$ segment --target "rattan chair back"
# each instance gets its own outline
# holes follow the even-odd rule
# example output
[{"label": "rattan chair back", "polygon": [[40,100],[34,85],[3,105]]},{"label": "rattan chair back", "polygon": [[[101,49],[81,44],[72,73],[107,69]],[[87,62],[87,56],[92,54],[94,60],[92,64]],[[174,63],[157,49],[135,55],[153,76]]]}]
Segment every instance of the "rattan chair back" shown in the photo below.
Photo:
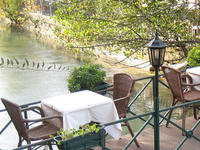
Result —
[{"label": "rattan chair back", "polygon": [[[198,100],[200,99],[200,91],[194,90],[196,89],[191,86],[194,86],[192,79],[189,75],[185,74],[182,74],[180,71],[173,68],[169,66],[165,66],[166,65],[162,66],[162,68],[163,71],[173,96],[172,106],[176,105],[178,102],[178,101],[183,103]],[[186,113],[189,106],[185,107],[183,107],[182,122],[182,128],[185,129],[185,127]],[[194,117],[196,119],[197,119],[197,115],[196,108],[198,106],[192,105],[190,106],[193,107]],[[166,127],[168,127],[170,118],[171,118],[173,110],[172,109],[169,113],[168,120],[166,124]],[[187,80],[191,83],[189,84],[185,83],[184,84],[182,79],[183,77],[188,79]],[[185,135],[184,131],[183,130],[183,135]]]},{"label": "rattan chair back", "polygon": [[23,137],[24,139],[28,139],[27,130],[25,125],[24,120],[22,116],[21,109],[18,105],[12,102],[2,98],[2,100],[1,98],[2,102],[4,105],[12,121],[19,135]]},{"label": "rattan chair back", "polygon": [[164,73],[166,79],[168,83],[170,89],[172,93],[174,98],[180,100],[178,101],[183,101],[183,90],[182,83],[181,72],[171,67],[167,66],[162,66],[162,69]]},{"label": "rattan chair back", "polygon": [[117,101],[115,101],[115,104],[120,118],[122,118],[126,117],[127,109],[130,99],[130,98],[135,82],[134,78],[130,75],[125,73],[119,73],[114,75],[113,94],[113,98],[114,100],[119,99],[125,97],[126,97],[125,99]]},{"label": "rattan chair back", "polygon": [[[29,145],[32,141],[47,139],[51,136],[49,135],[56,135],[56,134],[59,129],[59,128],[50,123],[49,124],[47,120],[53,119],[57,119],[62,120],[62,117],[60,116],[48,116],[44,117],[44,115],[43,111],[40,107],[36,106],[28,107],[22,109],[21,107],[16,104],[3,98],[1,98],[2,102],[4,105],[18,133],[19,137],[18,147],[20,147],[22,144],[23,140],[26,140]],[[31,119],[24,119],[21,113],[29,110],[33,110],[36,109],[40,112],[41,116],[41,118],[37,119],[29,120]],[[29,127],[28,129],[26,126],[26,122],[28,126],[29,125],[40,122],[39,123],[39,125],[34,125],[31,129],[30,126]],[[45,143],[48,144],[50,149],[52,148],[51,143],[52,142],[49,142]],[[30,150],[31,148],[32,147],[27,148]],[[30,124],[27,123],[31,122],[30,123]]]}]

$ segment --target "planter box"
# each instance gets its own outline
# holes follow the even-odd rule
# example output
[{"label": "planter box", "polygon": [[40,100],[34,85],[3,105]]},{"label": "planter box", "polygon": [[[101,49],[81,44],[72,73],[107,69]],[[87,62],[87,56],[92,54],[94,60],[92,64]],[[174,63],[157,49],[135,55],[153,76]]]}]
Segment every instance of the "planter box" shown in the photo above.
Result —
[{"label": "planter box", "polygon": [[113,86],[114,85],[109,84],[105,82],[102,83],[95,87],[96,88],[92,91],[97,91],[106,89]]},{"label": "planter box", "polygon": [[[61,150],[85,150],[92,147],[97,146],[99,146],[103,148],[101,149],[109,150],[109,149],[105,147],[105,141],[104,143],[105,137],[105,130],[103,129],[99,129],[101,130],[97,133],[94,132],[92,133],[85,134],[84,136],[80,136],[74,137],[70,139],[63,141],[62,140],[60,145],[57,144],[58,149]],[[60,141],[61,138],[59,136],[55,138],[56,143],[57,142]]]},{"label": "planter box", "polygon": [[[114,85],[104,82],[101,83],[95,87],[92,91],[94,92],[107,89],[108,88],[113,86]],[[91,90],[87,88],[86,89],[82,89],[74,91],[75,92],[81,91],[84,90]],[[102,93],[99,94],[105,95],[106,92]]]}]

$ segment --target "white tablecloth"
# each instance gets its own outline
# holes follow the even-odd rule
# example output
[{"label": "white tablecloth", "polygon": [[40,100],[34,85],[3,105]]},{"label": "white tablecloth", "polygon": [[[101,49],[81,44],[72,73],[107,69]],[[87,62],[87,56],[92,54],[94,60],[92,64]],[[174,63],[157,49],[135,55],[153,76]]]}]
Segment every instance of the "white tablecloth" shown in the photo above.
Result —
[{"label": "white tablecloth", "polygon": [[[200,67],[193,67],[195,68],[190,68],[186,70],[186,74],[188,74],[192,77],[193,83],[193,84],[200,83]],[[200,86],[197,86],[193,87],[200,91]]]},{"label": "white tablecloth", "polygon": [[[53,121],[55,125],[59,127],[63,127],[64,131],[66,129],[71,129],[73,128],[78,129],[79,125],[83,125],[92,121],[101,123],[103,124],[116,121],[119,120],[118,114],[114,103],[112,99],[93,92],[86,90],[84,91],[76,92],[69,94],[59,96],[46,99],[42,100],[41,103],[41,107],[43,108],[45,115],[46,116],[58,114],[63,115],[63,123],[62,125],[58,122]],[[118,139],[121,135],[122,128],[120,123],[106,127],[105,129],[107,133],[108,133],[116,139]]]}]

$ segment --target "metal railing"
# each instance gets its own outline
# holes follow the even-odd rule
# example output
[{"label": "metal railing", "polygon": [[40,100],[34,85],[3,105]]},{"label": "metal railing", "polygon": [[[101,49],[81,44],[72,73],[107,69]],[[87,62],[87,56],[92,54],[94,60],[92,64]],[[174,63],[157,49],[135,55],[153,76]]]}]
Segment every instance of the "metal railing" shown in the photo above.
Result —
[{"label": "metal railing", "polygon": [[[128,112],[131,116],[127,118],[121,119],[115,122],[105,124],[105,127],[115,124],[132,120],[139,119],[143,121],[144,123],[136,133],[134,137],[131,139],[130,140],[124,148],[124,150],[126,150],[130,147],[132,143],[142,132],[148,125],[154,128],[155,130],[156,126],[151,122],[155,115],[155,112],[153,111],[141,114],[138,115],[131,110],[131,108],[132,106],[139,97],[154,80],[154,76],[150,76],[152,77],[148,77],[137,79],[136,82],[147,80],[147,82],[145,82],[145,84],[133,98],[129,104],[128,108]],[[158,129],[163,122],[163,121],[167,121],[175,127],[184,132],[186,134],[183,137],[182,141],[177,145],[176,150],[179,150],[188,139],[193,138],[198,141],[200,142],[200,139],[192,133],[194,132],[194,131],[200,123],[200,120],[198,120],[195,124],[190,130],[186,130],[179,126],[179,125],[172,121],[167,119],[166,117],[170,111],[175,109],[200,103],[200,100],[197,101],[191,102],[189,102],[170,107],[162,108],[159,111],[159,125],[157,125],[158,127]],[[52,138],[47,140],[41,141],[36,143],[23,146],[20,147],[15,149],[15,150],[19,150],[28,148],[29,147],[33,148],[34,147],[36,149],[41,146],[49,143],[50,142],[53,144],[55,144],[54,140]],[[0,135],[4,132],[9,125],[10,125],[11,121],[9,121],[0,132]],[[34,102],[36,103],[25,104],[27,105],[23,105],[20,107],[27,107],[35,104],[39,104],[41,102]],[[164,82],[160,80],[159,79],[159,83],[165,87],[169,88],[168,87],[168,85]],[[0,112],[2,112],[7,111],[4,109],[2,110],[0,110]],[[156,138],[159,142],[159,137],[155,137]],[[144,119],[147,117],[148,117],[148,119]],[[162,113],[164,113],[165,112],[164,116]],[[27,116],[26,113],[25,116]]]}]

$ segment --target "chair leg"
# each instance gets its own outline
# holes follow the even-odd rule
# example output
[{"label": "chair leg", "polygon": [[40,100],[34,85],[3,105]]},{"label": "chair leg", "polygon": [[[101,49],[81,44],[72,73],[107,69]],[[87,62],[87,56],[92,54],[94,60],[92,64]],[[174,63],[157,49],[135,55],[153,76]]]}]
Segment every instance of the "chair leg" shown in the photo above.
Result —
[{"label": "chair leg", "polygon": [[20,135],[19,138],[18,146],[19,148],[22,144],[22,137]]},{"label": "chair leg", "polygon": [[[27,139],[27,144],[31,144],[32,143],[28,140]],[[31,150],[31,147],[29,147],[28,150]]]},{"label": "chair leg", "polygon": [[196,109],[197,109],[194,105],[193,107],[193,111],[194,117],[197,121],[198,117],[197,119],[197,113]]},{"label": "chair leg", "polygon": [[105,149],[106,143],[106,137],[108,134],[109,133],[105,133],[104,135],[104,139],[103,146],[105,146],[101,149],[104,150]]},{"label": "chair leg", "polygon": [[[172,119],[171,118],[171,116],[173,111],[172,109],[169,113],[168,120]],[[167,121],[166,126],[167,128],[169,124],[169,121]]]},{"label": "chair leg", "polygon": [[[126,121],[125,124],[127,127],[132,137],[134,137],[134,134],[132,130],[128,121]],[[134,141],[137,147],[139,147],[139,144],[136,138],[135,141]]]},{"label": "chair leg", "polygon": [[[187,108],[185,107],[183,107],[182,120],[182,127],[185,131],[185,127],[186,117]],[[183,131],[182,130],[182,135],[185,136],[187,134]]]},{"label": "chair leg", "polygon": [[[166,126],[167,128],[169,124],[169,120],[171,119],[171,116],[173,111],[172,109],[169,113],[168,120],[166,124]],[[173,101],[172,106],[177,105],[175,104],[179,101],[175,101],[175,100],[174,98]]]}]

